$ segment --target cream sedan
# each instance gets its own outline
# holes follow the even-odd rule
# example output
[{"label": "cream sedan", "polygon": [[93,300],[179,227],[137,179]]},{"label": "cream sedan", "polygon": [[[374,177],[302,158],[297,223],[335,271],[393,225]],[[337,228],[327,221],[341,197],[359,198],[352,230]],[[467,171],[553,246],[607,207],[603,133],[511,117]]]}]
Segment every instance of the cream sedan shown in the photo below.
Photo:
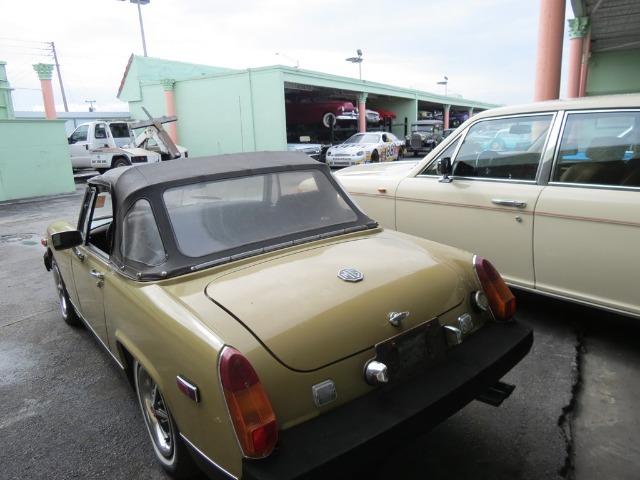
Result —
[{"label": "cream sedan", "polygon": [[[640,126],[640,94],[535,103],[531,105],[503,107],[478,114],[459,128],[423,160],[392,165],[367,165],[345,169],[337,173],[337,177],[363,209],[383,226],[476,252],[492,260],[506,280],[513,286],[640,318]],[[499,130],[527,140],[514,145],[492,145],[486,138]]]}]

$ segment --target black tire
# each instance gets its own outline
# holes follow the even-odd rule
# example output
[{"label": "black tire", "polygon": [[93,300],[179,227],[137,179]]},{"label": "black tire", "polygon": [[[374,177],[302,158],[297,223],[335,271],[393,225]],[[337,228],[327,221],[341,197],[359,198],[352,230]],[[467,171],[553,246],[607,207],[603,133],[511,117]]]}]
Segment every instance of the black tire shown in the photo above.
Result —
[{"label": "black tire", "polygon": [[67,291],[55,258],[51,257],[51,270],[53,274],[54,283],[58,294],[59,303],[63,320],[69,325],[73,327],[79,327],[83,325],[73,306],[68,295]]},{"label": "black tire", "polygon": [[190,456],[181,438],[174,420],[157,385],[141,364],[136,359],[133,364],[133,374],[136,393],[142,413],[151,441],[156,458],[162,467],[174,477],[184,479],[194,476],[199,470]]},{"label": "black tire", "polygon": [[397,159],[395,159],[399,161],[403,160],[404,154],[404,147],[400,147],[398,153]]},{"label": "black tire", "polygon": [[327,128],[330,128],[332,124],[335,125],[336,121],[336,115],[330,112],[328,112],[323,115],[322,122],[323,126]]},{"label": "black tire", "polygon": [[377,150],[374,150],[371,155],[371,163],[375,163],[379,162],[379,154]]},{"label": "black tire", "polygon": [[116,168],[130,165],[130,163],[127,158],[123,157],[119,157],[115,159],[114,158],[113,167],[114,168]]}]

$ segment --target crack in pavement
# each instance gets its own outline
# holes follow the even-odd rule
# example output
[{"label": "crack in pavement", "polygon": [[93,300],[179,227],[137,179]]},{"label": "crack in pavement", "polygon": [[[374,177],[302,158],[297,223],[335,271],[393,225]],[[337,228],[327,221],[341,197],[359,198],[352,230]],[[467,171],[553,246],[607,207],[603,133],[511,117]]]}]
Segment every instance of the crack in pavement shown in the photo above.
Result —
[{"label": "crack in pavement", "polygon": [[566,453],[564,465],[560,469],[559,474],[564,478],[568,480],[575,480],[575,448],[573,432],[573,422],[576,409],[577,399],[583,385],[583,362],[586,351],[585,340],[586,335],[584,327],[576,327],[576,355],[572,363],[573,377],[573,383],[571,387],[571,397],[567,405],[562,408],[562,412],[558,419],[558,426],[560,427],[565,444],[565,449]]}]

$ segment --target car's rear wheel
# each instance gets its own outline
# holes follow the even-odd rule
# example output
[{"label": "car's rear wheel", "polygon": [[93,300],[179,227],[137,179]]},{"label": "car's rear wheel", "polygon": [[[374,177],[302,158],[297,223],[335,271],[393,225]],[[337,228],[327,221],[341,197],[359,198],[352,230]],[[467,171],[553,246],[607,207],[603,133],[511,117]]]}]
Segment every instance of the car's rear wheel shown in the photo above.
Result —
[{"label": "car's rear wheel", "polygon": [[329,128],[336,123],[336,115],[330,112],[326,112],[323,116],[322,122],[325,127]]},{"label": "car's rear wheel", "polygon": [[163,468],[178,478],[188,478],[199,472],[180,437],[177,427],[158,386],[140,363],[136,360],[133,365],[133,369],[136,393],[145,423],[152,442],[153,449],[157,459]]},{"label": "car's rear wheel", "polygon": [[52,256],[51,263],[51,268],[53,275],[54,282],[58,296],[60,308],[63,320],[69,325],[75,327],[81,326],[81,321],[70,301],[67,291],[58,266],[56,260]]}]

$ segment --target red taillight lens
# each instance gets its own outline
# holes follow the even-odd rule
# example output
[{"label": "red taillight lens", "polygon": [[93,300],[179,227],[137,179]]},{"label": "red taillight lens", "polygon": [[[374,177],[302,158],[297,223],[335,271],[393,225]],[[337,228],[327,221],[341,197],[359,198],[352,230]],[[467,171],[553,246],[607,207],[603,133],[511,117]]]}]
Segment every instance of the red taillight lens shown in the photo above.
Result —
[{"label": "red taillight lens", "polygon": [[228,409],[240,444],[245,456],[252,458],[261,458],[270,454],[274,449],[278,439],[278,434],[275,415],[262,385],[254,369],[247,359],[236,350],[227,346],[222,353],[219,368],[221,381]]},{"label": "red taillight lens", "polygon": [[493,265],[487,260],[479,256],[474,256],[474,266],[483,289],[488,299],[490,308],[496,320],[501,321],[506,321],[512,318],[516,310],[516,301],[515,297]]}]

